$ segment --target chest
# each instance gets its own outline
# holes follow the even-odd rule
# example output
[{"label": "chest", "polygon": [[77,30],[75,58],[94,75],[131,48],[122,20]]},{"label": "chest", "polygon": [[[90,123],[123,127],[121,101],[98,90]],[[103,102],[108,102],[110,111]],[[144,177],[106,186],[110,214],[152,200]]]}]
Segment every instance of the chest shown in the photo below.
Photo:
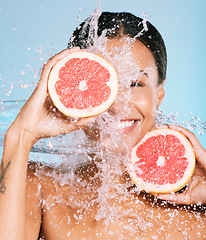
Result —
[{"label": "chest", "polygon": [[108,203],[104,202],[100,203],[95,202],[91,203],[85,203],[85,205],[66,205],[62,203],[57,203],[44,210],[43,219],[42,232],[46,239],[52,240],[79,239],[128,239],[132,240],[133,239],[182,239],[205,239],[206,229],[206,223],[204,217],[190,212],[153,206],[143,201],[133,202],[132,204],[126,201],[125,204],[117,204],[117,201]]}]

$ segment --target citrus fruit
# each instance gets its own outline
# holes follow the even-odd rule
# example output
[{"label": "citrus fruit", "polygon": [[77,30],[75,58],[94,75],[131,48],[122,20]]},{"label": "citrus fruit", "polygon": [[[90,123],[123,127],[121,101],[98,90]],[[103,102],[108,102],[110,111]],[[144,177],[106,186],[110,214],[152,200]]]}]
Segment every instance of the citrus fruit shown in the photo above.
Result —
[{"label": "citrus fruit", "polygon": [[144,190],[153,194],[160,193],[168,193],[175,192],[183,188],[188,182],[192,175],[194,171],[195,165],[195,155],[192,146],[188,140],[183,134],[176,130],[170,129],[160,128],[162,129],[156,129],[146,134],[142,140],[135,146],[132,149],[129,159],[129,172],[132,179],[135,184],[139,186]]},{"label": "citrus fruit", "polygon": [[79,51],[70,53],[64,58],[57,62],[51,70],[48,80],[48,91],[55,106],[67,116],[76,117],[87,117],[97,115],[101,113],[111,106],[117,94],[118,88],[118,83],[117,74],[111,63],[101,56],[87,51]]}]

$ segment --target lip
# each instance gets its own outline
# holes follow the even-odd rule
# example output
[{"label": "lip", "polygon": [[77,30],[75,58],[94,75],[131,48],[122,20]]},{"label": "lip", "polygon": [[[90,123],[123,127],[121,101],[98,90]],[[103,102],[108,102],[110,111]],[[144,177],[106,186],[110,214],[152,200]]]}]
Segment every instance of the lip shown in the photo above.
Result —
[{"label": "lip", "polygon": [[[134,124],[128,127],[126,127],[122,129],[121,129],[116,130],[122,134],[127,134],[133,130],[140,121],[141,120],[138,120],[136,119]],[[128,120],[126,121],[130,121],[132,120]],[[127,120],[122,120],[125,121]]]}]

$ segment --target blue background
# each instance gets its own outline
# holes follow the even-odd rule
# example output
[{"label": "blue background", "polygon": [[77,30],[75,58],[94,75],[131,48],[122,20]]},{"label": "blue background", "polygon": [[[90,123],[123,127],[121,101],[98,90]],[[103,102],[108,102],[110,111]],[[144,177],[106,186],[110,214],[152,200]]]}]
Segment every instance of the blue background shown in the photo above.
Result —
[{"label": "blue background", "polygon": [[[167,47],[168,55],[168,64],[167,81],[165,86],[166,94],[164,101],[161,108],[166,115],[171,114],[181,123],[185,121],[197,125],[196,133],[206,131],[206,112],[205,108],[206,98],[205,93],[206,87],[205,78],[206,60],[205,62],[206,50],[206,0],[175,0],[171,1],[159,0],[104,0],[100,2],[102,11],[128,11],[139,16],[146,14],[146,18],[156,26],[163,36]],[[30,1],[26,0],[18,1],[13,0],[7,1],[1,0],[0,7],[0,56],[1,60],[0,69],[0,101],[6,100],[27,99],[35,87],[38,80],[41,67],[51,56],[65,48],[66,48],[69,37],[75,27],[92,13],[98,4],[96,0],[84,1],[86,0],[62,0],[54,1],[40,0]],[[206,133],[202,136],[197,136],[206,148]]]}]

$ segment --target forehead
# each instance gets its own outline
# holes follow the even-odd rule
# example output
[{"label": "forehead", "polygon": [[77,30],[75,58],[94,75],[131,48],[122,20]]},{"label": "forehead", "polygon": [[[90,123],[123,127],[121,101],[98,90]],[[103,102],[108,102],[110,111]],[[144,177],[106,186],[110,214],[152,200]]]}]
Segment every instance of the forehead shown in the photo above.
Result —
[{"label": "forehead", "polygon": [[[127,49],[128,53],[130,53],[137,67],[140,71],[145,71],[149,77],[155,81],[158,81],[158,73],[156,64],[153,56],[149,49],[141,42],[137,40],[133,41],[132,42],[130,38],[117,38],[113,39],[108,39],[107,44],[107,51],[109,52],[111,51],[114,55],[118,53],[118,49]],[[125,54],[125,62],[128,61],[127,54]]]}]

